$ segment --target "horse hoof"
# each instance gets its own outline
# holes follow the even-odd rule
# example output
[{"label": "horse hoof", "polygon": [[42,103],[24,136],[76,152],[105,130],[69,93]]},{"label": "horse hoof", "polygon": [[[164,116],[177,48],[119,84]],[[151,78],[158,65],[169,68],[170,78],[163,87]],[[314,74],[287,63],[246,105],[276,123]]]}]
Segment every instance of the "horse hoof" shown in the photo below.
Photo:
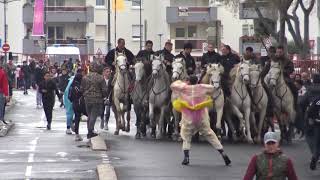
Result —
[{"label": "horse hoof", "polygon": [[126,129],[126,133],[127,131],[129,134],[130,130],[130,127],[127,127]]},{"label": "horse hoof", "polygon": [[135,136],[136,139],[141,139],[141,134],[139,133],[138,132]]},{"label": "horse hoof", "polygon": [[156,135],[155,134],[151,134],[151,138],[155,139],[156,137]]},{"label": "horse hoof", "polygon": [[119,135],[119,131],[115,131],[114,134],[115,135]]},{"label": "horse hoof", "polygon": [[248,143],[250,144],[254,144],[254,142],[251,138],[251,140],[247,140]]}]

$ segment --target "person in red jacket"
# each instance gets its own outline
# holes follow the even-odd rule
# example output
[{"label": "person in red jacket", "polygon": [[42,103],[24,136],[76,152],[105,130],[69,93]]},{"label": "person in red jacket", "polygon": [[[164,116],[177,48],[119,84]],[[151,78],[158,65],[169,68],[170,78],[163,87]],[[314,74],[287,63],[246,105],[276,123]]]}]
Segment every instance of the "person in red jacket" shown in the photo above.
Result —
[{"label": "person in red jacket", "polygon": [[292,160],[283,154],[279,147],[278,139],[278,135],[274,132],[267,132],[264,136],[264,142],[265,150],[261,153],[253,156],[251,160],[243,180],[253,180],[255,175],[257,180],[265,180],[263,179],[272,180],[279,179],[298,180],[293,165]]},{"label": "person in red jacket", "polygon": [[3,68],[1,64],[0,67],[0,121],[3,121],[5,124],[4,118],[5,106],[6,102],[9,102],[9,88],[8,79],[6,73]]}]

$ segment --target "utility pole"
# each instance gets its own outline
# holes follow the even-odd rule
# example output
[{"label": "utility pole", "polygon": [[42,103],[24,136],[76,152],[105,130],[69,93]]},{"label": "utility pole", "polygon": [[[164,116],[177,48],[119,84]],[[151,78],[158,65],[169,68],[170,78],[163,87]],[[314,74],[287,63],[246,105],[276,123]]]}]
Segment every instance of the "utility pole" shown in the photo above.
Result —
[{"label": "utility pole", "polygon": [[112,0],[108,0],[108,5],[107,3],[108,9],[108,44],[107,42],[108,53],[111,49],[111,14],[110,1]]},{"label": "utility pole", "polygon": [[44,54],[46,54],[47,44],[47,5],[46,0],[44,0],[44,39],[45,43],[44,43],[45,45]]},{"label": "utility pole", "polygon": [[160,49],[159,50],[163,49],[162,48],[162,42],[161,44],[163,34],[159,33],[158,35],[159,37],[159,42],[160,44],[159,45]]},{"label": "utility pole", "polygon": [[117,0],[115,0],[115,4],[114,7],[115,5],[114,9],[115,13],[114,18],[115,19],[114,26],[115,31],[114,34],[114,44],[116,45],[117,38],[116,40],[117,36],[117,26],[116,28],[117,20]]},{"label": "utility pole", "polygon": [[140,18],[140,27],[139,25],[140,31],[140,50],[142,50],[142,0],[138,0],[140,4],[139,14]]},{"label": "utility pole", "polygon": [[[3,1],[4,7],[4,44],[8,43],[7,42],[7,22],[6,22],[7,20],[6,15],[7,17],[7,0],[5,0]],[[8,62],[7,61],[7,52],[5,52],[5,56],[4,63]]]}]

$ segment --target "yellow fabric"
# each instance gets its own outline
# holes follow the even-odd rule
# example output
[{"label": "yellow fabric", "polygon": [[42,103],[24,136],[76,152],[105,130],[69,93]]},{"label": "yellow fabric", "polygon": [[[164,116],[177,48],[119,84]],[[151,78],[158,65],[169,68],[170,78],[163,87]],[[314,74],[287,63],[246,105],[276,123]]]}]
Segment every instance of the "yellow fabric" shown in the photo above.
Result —
[{"label": "yellow fabric", "polygon": [[195,111],[195,110],[199,110],[205,108],[209,108],[213,106],[213,101],[211,97],[208,97],[207,100],[204,101],[195,105],[196,106],[191,106],[188,102],[183,100],[179,98],[173,101],[172,103],[173,107],[176,111],[181,112],[183,108],[187,108],[187,109]]},{"label": "yellow fabric", "polygon": [[112,3],[112,9],[118,11],[123,11],[125,8],[124,0],[113,0]]}]

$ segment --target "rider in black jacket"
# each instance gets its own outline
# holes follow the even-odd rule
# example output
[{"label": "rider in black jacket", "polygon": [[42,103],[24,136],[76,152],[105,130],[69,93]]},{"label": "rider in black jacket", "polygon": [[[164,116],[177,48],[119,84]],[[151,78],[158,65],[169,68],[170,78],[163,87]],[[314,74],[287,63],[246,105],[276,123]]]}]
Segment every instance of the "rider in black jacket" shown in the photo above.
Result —
[{"label": "rider in black jacket", "polygon": [[145,45],[145,49],[138,52],[137,56],[135,57],[138,58],[142,58],[142,59],[147,61],[151,61],[151,54],[152,56],[155,52],[153,50],[153,42],[149,40],[147,41],[146,41]]},{"label": "rider in black jacket", "polygon": [[184,46],[184,50],[177,55],[176,58],[183,58],[186,64],[187,72],[188,75],[194,74],[196,67],[195,61],[193,57],[191,56],[192,48],[192,44],[190,43],[186,43]]},{"label": "rider in black jacket", "polygon": [[165,45],[164,49],[156,52],[155,55],[157,56],[162,55],[164,59],[164,61],[166,65],[166,69],[170,76],[172,73],[172,63],[174,60],[175,56],[171,53],[173,44],[170,42],[166,42]]}]

